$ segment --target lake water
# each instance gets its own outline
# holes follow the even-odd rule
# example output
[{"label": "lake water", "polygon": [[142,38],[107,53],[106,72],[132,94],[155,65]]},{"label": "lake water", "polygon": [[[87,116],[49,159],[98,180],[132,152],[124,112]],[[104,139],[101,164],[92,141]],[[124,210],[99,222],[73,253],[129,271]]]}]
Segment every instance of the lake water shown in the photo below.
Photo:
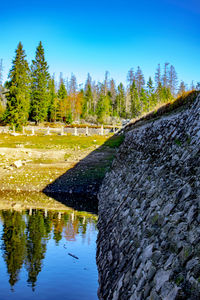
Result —
[{"label": "lake water", "polygon": [[83,300],[93,300],[97,299],[98,278],[96,263],[95,259],[96,255],[96,243],[97,231],[96,226],[97,220],[97,216],[93,214],[74,210],[63,206],[59,211],[59,206],[54,209],[37,209],[33,207],[24,207],[24,205],[14,202],[12,197],[12,208],[0,209],[0,300],[23,299],[54,300],[52,299]]}]

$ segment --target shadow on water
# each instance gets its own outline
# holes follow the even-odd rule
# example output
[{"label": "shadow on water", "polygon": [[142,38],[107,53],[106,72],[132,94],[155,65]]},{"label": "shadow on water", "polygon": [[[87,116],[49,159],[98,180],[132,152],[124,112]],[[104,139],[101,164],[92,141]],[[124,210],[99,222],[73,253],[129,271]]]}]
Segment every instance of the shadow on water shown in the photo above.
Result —
[{"label": "shadow on water", "polygon": [[92,152],[65,173],[59,177],[53,182],[46,186],[42,192],[47,195],[64,204],[75,209],[82,210],[98,214],[98,205],[97,194],[100,186],[104,177],[112,162],[116,152],[116,150],[122,142],[124,138],[122,135],[115,135],[110,138],[101,146]]}]

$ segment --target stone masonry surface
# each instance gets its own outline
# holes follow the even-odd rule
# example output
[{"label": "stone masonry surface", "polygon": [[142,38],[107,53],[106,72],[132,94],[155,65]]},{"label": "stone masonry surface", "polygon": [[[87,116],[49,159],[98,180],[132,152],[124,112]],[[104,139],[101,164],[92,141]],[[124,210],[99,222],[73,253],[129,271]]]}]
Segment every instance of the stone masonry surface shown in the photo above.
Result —
[{"label": "stone masonry surface", "polygon": [[110,172],[106,174],[98,195],[99,203],[99,218],[98,225],[99,233],[97,243],[97,262],[99,274],[99,289],[98,293],[99,299],[128,300],[176,300],[180,299],[195,300],[200,300],[200,151],[200,95],[195,102],[184,110],[168,115],[139,126],[132,126],[125,134],[125,139],[118,152],[116,158],[113,162]]}]

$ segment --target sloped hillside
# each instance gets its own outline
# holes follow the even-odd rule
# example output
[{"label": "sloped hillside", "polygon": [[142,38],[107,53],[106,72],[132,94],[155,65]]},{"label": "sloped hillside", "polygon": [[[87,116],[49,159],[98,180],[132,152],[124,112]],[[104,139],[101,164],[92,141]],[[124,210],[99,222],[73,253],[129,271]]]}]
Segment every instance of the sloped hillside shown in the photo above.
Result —
[{"label": "sloped hillside", "polygon": [[98,224],[99,232],[97,244],[97,261],[99,273],[99,298],[107,300],[112,299],[129,300],[171,300],[180,299],[195,300],[200,299],[200,154],[200,96],[195,95],[196,100],[185,102],[183,106],[177,106],[170,113],[143,120],[131,125],[125,129],[125,139],[119,150],[116,158],[109,173],[105,177],[98,195],[99,201],[99,219]]}]

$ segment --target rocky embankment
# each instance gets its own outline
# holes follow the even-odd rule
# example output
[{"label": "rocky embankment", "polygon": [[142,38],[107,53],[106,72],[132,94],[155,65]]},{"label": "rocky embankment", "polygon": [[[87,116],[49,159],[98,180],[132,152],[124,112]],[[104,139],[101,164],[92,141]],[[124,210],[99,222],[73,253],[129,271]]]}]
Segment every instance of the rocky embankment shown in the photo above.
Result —
[{"label": "rocky embankment", "polygon": [[99,298],[107,300],[112,299],[129,300],[171,300],[180,299],[195,300],[200,299],[200,169],[200,96],[198,96],[194,103],[181,110],[148,122],[134,125],[127,130],[124,142],[120,147],[116,158],[113,162],[111,170],[105,177],[98,196],[99,200],[99,219],[98,224],[99,232],[97,244],[97,261],[99,273]]}]

